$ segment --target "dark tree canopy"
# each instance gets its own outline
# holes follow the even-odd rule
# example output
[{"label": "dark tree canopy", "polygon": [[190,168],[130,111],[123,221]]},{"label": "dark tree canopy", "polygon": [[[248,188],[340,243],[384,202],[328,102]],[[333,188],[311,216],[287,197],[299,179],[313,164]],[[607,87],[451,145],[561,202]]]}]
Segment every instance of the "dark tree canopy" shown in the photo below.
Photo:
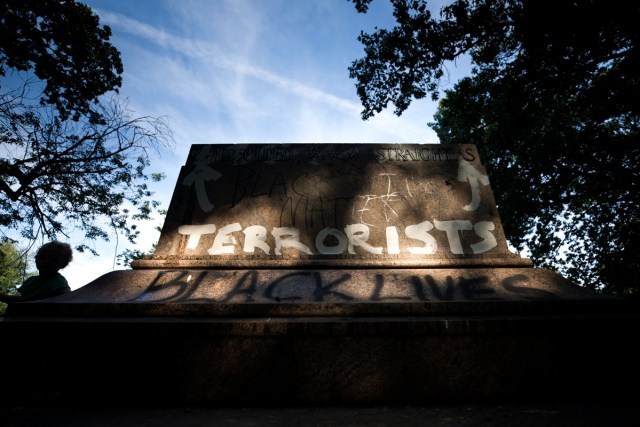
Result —
[{"label": "dark tree canopy", "polygon": [[17,230],[26,239],[55,238],[72,230],[82,230],[86,238],[77,250],[91,249],[86,243],[98,238],[108,240],[110,231],[120,231],[132,242],[138,233],[132,219],[146,219],[157,204],[151,198],[148,181],[162,179],[162,174],[148,174],[144,171],[150,163],[150,156],[160,148],[171,143],[171,133],[165,120],[151,117],[133,117],[127,106],[127,101],[119,98],[116,92],[121,83],[122,65],[119,52],[109,43],[110,29],[100,25],[98,17],[86,5],[68,0],[43,0],[21,1],[4,1],[0,17],[0,227]]},{"label": "dark tree canopy", "polygon": [[119,51],[108,42],[111,35],[109,27],[99,25],[99,19],[88,6],[71,0],[4,0],[0,12],[0,76],[5,76],[10,70],[25,71],[32,71],[37,78],[46,84],[41,97],[41,102],[53,104],[62,118],[72,115],[76,119],[81,115],[90,112],[91,103],[97,101],[98,97],[121,86],[121,75],[123,68]]},{"label": "dark tree canopy", "polygon": [[[365,119],[393,104],[400,115],[413,101],[429,94],[436,100],[447,62],[468,54],[474,67],[471,75],[444,92],[432,126],[443,143],[476,143],[490,174],[504,228],[511,243],[521,250],[528,248],[536,265],[555,268],[580,284],[615,294],[640,295],[640,280],[637,273],[640,266],[640,148],[638,141],[640,122],[640,12],[640,5],[633,2],[594,0],[578,1],[513,1],[509,0],[453,1],[442,9],[438,18],[432,17],[425,1],[392,0],[397,27],[360,35],[366,55],[352,64],[349,75],[356,80]],[[359,11],[366,11],[368,0],[353,0]]]}]

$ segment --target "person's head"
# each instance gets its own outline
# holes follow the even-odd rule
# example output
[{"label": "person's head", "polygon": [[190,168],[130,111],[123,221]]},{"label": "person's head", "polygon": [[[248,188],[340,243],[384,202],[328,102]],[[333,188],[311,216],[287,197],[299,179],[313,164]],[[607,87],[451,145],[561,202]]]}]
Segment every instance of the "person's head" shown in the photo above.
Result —
[{"label": "person's head", "polygon": [[52,274],[67,266],[71,262],[73,255],[72,249],[69,244],[56,241],[52,241],[41,246],[35,256],[36,266],[41,274]]}]

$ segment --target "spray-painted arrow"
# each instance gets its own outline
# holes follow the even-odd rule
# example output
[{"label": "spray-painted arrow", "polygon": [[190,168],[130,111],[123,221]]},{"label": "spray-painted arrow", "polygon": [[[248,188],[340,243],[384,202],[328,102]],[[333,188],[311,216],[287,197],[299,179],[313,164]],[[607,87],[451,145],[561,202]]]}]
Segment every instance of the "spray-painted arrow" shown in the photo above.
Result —
[{"label": "spray-painted arrow", "polygon": [[479,207],[480,201],[480,188],[478,184],[489,185],[489,181],[488,176],[481,173],[473,166],[463,159],[460,159],[457,180],[463,182],[468,181],[470,185],[472,198],[471,199],[471,203],[462,208],[466,211],[474,211]]},{"label": "spray-painted arrow", "polygon": [[201,209],[205,212],[209,212],[215,207],[209,200],[207,196],[205,182],[213,180],[216,180],[222,176],[222,174],[209,166],[204,162],[195,162],[196,166],[192,172],[184,178],[183,185],[195,185],[197,199]]}]

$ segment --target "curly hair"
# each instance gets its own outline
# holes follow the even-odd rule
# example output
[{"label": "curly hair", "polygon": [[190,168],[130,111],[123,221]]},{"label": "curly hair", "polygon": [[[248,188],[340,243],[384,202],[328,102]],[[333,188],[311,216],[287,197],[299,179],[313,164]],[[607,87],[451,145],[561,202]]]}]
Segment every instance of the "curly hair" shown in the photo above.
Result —
[{"label": "curly hair", "polygon": [[66,267],[73,259],[73,253],[71,245],[62,242],[56,241],[52,241],[42,245],[38,250],[36,257],[42,250],[49,250],[57,252],[62,255],[62,259],[63,261],[61,267],[62,268]]}]

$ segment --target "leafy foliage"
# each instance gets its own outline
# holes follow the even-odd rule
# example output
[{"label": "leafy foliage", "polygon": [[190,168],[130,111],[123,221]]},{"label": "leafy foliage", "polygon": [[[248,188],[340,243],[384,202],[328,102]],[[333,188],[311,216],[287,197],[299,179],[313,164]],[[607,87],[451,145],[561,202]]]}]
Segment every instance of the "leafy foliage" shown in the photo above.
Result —
[{"label": "leafy foliage", "polygon": [[18,286],[22,283],[27,276],[26,272],[29,265],[27,253],[22,253],[11,240],[5,238],[0,240],[0,292],[5,293],[9,293],[15,291]]},{"label": "leafy foliage", "polygon": [[[121,266],[129,267],[132,261],[137,260],[141,260],[146,256],[154,253],[157,247],[157,242],[155,242],[147,253],[138,249],[126,249],[121,253],[117,254],[117,264]],[[167,210],[163,209],[158,209],[158,213],[163,217],[166,217]],[[156,226],[155,228],[157,232],[162,233],[162,226]]]},{"label": "leafy foliage", "polygon": [[80,251],[93,249],[86,243],[96,239],[109,240],[109,230],[120,230],[132,243],[139,232],[131,220],[148,219],[151,212],[157,205],[148,186],[148,181],[163,179],[162,174],[146,174],[152,154],[171,144],[171,132],[165,120],[151,117],[134,118],[126,103],[113,92],[120,85],[122,68],[118,51],[108,43],[109,28],[99,26],[98,17],[85,5],[68,0],[48,1],[8,2],[0,14],[0,211],[0,226],[19,231],[22,237],[32,240],[45,237],[50,239],[73,230],[83,230],[86,240],[75,249]]},{"label": "leafy foliage", "polygon": [[[0,294],[15,294],[17,289],[28,276],[27,269],[29,264],[28,253],[20,251],[13,241],[5,238],[0,240]],[[7,304],[0,303],[0,315],[3,314]]]},{"label": "leafy foliage", "polygon": [[71,0],[5,0],[0,11],[0,76],[6,76],[9,70],[32,71],[39,80],[46,83],[40,98],[41,105],[48,104],[54,105],[63,121],[71,115],[76,121],[81,115],[92,114],[91,104],[98,101],[98,97],[121,86],[123,67],[118,50],[108,42],[112,32],[108,26],[99,26],[99,19],[88,6]]},{"label": "leafy foliage", "polygon": [[[78,121],[69,120],[63,121],[52,111],[15,102],[6,102],[2,104],[6,109],[0,109],[0,139],[6,150],[4,158],[0,159],[0,225],[18,229],[27,240],[45,236],[51,239],[71,226],[83,230],[88,240],[103,239],[108,240],[108,229],[122,230],[132,243],[138,232],[134,225],[128,225],[129,219],[148,219],[152,209],[157,206],[146,181],[162,179],[161,175],[145,176],[145,168],[150,164],[150,150],[170,132],[163,121],[146,117],[133,119],[122,102],[114,98],[93,108],[104,119],[97,123],[83,118]],[[83,244],[79,250],[90,248]]]},{"label": "leafy foliage", "polygon": [[[619,295],[639,295],[640,237],[639,155],[640,87],[640,6],[626,2],[597,0],[548,2],[502,0],[454,1],[441,9],[441,19],[432,18],[425,1],[392,1],[397,27],[359,36],[365,48],[365,58],[354,61],[350,69],[364,106],[363,117],[367,118],[394,103],[396,114],[401,114],[412,101],[430,93],[437,100],[446,63],[464,54],[471,58],[474,66],[471,76],[460,80],[442,99],[432,127],[443,143],[475,143],[488,168],[507,237],[519,250],[530,249],[535,265],[556,269],[581,285]],[[369,0],[354,1],[359,9],[369,4]]]}]

